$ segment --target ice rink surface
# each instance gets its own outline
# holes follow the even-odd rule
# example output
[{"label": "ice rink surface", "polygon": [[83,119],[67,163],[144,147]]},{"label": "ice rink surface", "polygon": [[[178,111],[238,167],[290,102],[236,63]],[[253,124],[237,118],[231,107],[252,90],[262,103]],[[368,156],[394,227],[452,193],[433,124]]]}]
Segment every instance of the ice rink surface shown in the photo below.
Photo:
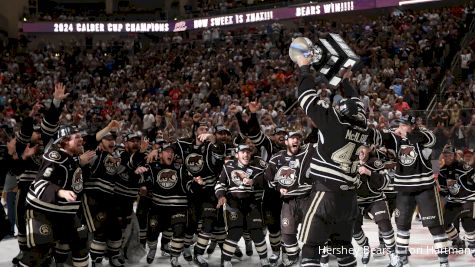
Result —
[{"label": "ice rink surface", "polygon": [[[423,228],[420,222],[414,220],[411,232],[410,247],[412,255],[410,258],[410,267],[435,267],[439,266],[437,256],[434,252],[432,247],[433,243],[430,234],[426,228]],[[18,247],[16,239],[8,239],[0,242],[0,267],[12,266],[11,259],[18,253]],[[475,259],[468,252],[457,254],[450,256],[450,267],[471,267],[475,266]],[[370,240],[371,247],[375,247],[378,245],[377,228],[375,224],[371,221],[365,219],[363,228]],[[140,261],[140,263],[128,264],[126,266],[134,267],[151,266],[161,267],[170,266],[168,257],[161,257],[160,251],[158,251],[156,260],[150,265],[146,263],[145,258]],[[252,257],[244,256],[241,261],[234,259],[233,266],[240,266],[245,267],[256,266],[260,266],[259,260],[256,251]],[[367,267],[386,267],[389,262],[388,256],[380,258],[376,258],[372,257]],[[210,267],[219,267],[220,263],[220,251],[218,247],[213,254],[209,258]],[[194,264],[186,262],[181,256],[180,261],[182,267],[198,266]],[[360,261],[361,252],[355,244],[355,251],[357,252],[358,266],[363,266]],[[335,260],[330,260],[330,266],[334,267],[338,266]],[[241,240],[239,244],[240,248],[244,253],[244,242]],[[109,266],[106,260],[104,266]]]}]

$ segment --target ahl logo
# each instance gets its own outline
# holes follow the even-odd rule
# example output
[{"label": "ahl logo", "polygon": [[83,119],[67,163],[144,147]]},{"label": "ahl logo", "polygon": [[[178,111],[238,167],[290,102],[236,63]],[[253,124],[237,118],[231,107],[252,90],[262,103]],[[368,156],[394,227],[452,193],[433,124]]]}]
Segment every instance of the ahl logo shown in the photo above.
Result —
[{"label": "ahl logo", "polygon": [[174,187],[177,184],[178,178],[177,174],[175,170],[167,169],[161,171],[157,174],[157,178],[156,181],[159,185],[161,187],[165,189],[169,189]]},{"label": "ahl logo", "polygon": [[415,150],[415,147],[413,146],[405,145],[401,145],[401,147],[398,154],[399,158],[400,161],[403,166],[411,166],[415,161],[418,155]]},{"label": "ahl logo", "polygon": [[241,170],[233,170],[231,173],[231,179],[235,185],[236,184],[238,186],[243,186],[243,182],[242,184],[243,179],[248,178],[249,178],[249,175],[245,172]]},{"label": "ahl logo", "polygon": [[295,175],[296,171],[296,170],[291,168],[287,166],[283,166],[277,171],[277,175],[276,175],[278,183],[283,186],[286,187],[292,186],[295,183],[296,179]]},{"label": "ahl logo", "polygon": [[196,173],[200,172],[203,168],[204,165],[203,156],[195,153],[191,153],[193,154],[188,155],[185,160],[185,165],[186,165],[188,170],[192,173]]},{"label": "ahl logo", "polygon": [[394,210],[395,218],[398,218],[400,216],[400,212],[399,209],[395,208],[397,209]]},{"label": "ahl logo", "polygon": [[174,27],[174,32],[185,31],[187,29],[186,22],[184,21],[179,21],[181,22],[177,22]]},{"label": "ahl logo", "polygon": [[74,192],[76,193],[80,193],[83,189],[83,184],[82,169],[78,167],[75,171],[72,178],[72,184],[71,186]]}]

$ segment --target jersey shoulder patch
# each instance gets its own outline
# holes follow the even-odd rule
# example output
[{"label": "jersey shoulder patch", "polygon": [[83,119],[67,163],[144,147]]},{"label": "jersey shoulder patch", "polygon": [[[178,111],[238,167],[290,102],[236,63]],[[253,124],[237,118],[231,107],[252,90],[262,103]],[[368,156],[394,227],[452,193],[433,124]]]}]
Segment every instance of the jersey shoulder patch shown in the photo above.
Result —
[{"label": "jersey shoulder patch", "polygon": [[61,151],[53,150],[52,151],[46,152],[43,156],[44,159],[52,162],[61,163],[65,162],[67,159],[67,155]]}]

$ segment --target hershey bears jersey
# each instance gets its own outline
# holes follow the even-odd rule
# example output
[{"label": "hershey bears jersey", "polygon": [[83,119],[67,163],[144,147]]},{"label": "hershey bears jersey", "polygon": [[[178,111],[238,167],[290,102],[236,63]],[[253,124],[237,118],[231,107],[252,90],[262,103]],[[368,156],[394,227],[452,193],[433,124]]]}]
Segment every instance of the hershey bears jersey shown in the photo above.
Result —
[{"label": "hershey bears jersey", "polygon": [[90,166],[91,172],[91,177],[85,181],[85,190],[88,192],[100,192],[105,193],[111,195],[114,193],[114,186],[117,174],[121,161],[118,151],[116,151],[112,154],[108,152],[104,151],[96,150],[96,156]]},{"label": "hershey bears jersey", "polygon": [[[81,196],[83,189],[83,172],[81,168],[77,157],[72,157],[60,148],[59,150],[52,150],[44,154],[43,159],[43,163],[34,182],[31,185],[27,197],[27,205],[33,208],[40,209],[48,212],[66,214],[76,214],[80,206],[81,200]],[[57,196],[57,191],[60,189],[70,190],[76,193],[77,197],[76,201],[69,202]]]},{"label": "hershey bears jersey", "polygon": [[188,174],[184,166],[177,164],[169,166],[163,165],[158,162],[154,162],[145,166],[149,169],[144,175],[145,183],[155,205],[160,206],[175,206],[186,207],[188,204],[188,193],[191,189],[192,179]]},{"label": "hershey bears jersey", "polygon": [[294,155],[288,155],[287,151],[283,150],[273,155],[268,164],[265,175],[266,180],[270,181],[272,186],[278,191],[281,189],[286,189],[288,193],[282,197],[285,198],[290,198],[298,196],[303,196],[309,194],[312,188],[312,181],[308,176],[309,164],[310,160],[314,155],[315,149],[312,143],[302,146],[298,153]]},{"label": "hershey bears jersey", "polygon": [[224,157],[224,151],[217,151],[221,149],[209,142],[205,142],[200,145],[196,145],[192,139],[181,139],[176,142],[178,150],[176,154],[177,160],[178,162],[182,161],[188,172],[194,177],[201,176],[205,184],[204,188],[212,191],[216,183],[216,177],[219,173],[220,168],[222,168]]},{"label": "hershey bears jersey", "polygon": [[118,151],[120,158],[120,164],[117,169],[117,173],[114,185],[114,194],[132,200],[136,199],[140,187],[141,179],[140,175],[135,174],[134,170],[144,162],[145,154],[138,152],[132,154],[124,150],[120,149]]},{"label": "hershey bears jersey", "polygon": [[[242,165],[236,159],[227,162],[224,167],[215,188],[215,193],[218,198],[228,195],[239,199],[248,198],[250,197],[255,198],[256,191],[258,190],[262,191],[264,179],[264,173],[266,165],[262,166],[252,163],[246,166]],[[251,179],[255,182],[252,186],[246,185],[242,182],[244,178]]]},{"label": "hershey bears jersey", "polygon": [[398,162],[394,176],[394,182],[395,190],[398,191],[411,192],[429,188],[432,188],[435,182],[430,158],[432,152],[431,148],[435,143],[435,137],[431,131],[424,129],[416,130],[409,134],[407,138],[402,138],[391,131],[381,131],[381,145],[383,145],[389,149],[393,149],[396,153]]},{"label": "hershey bears jersey", "polygon": [[358,174],[359,178],[357,189],[357,200],[358,204],[367,204],[375,202],[379,200],[384,200],[385,196],[382,189],[386,188],[390,181],[385,169],[384,164],[382,160],[376,157],[371,157],[363,166],[371,171],[371,176]]},{"label": "hershey bears jersey", "polygon": [[336,109],[330,106],[327,102],[320,100],[315,89],[314,77],[308,73],[301,80],[298,89],[298,100],[301,107],[318,127],[319,131],[319,136],[317,146],[317,152],[310,165],[310,174],[315,180],[315,185],[319,191],[354,190],[357,184],[358,149],[363,144],[370,144],[379,143],[378,139],[379,135],[372,128],[363,128],[355,126],[348,122],[338,113]]},{"label": "hershey bears jersey", "polygon": [[446,165],[441,168],[439,174],[438,179],[441,189],[441,193],[445,194],[448,202],[463,203],[469,201],[475,201],[475,170],[469,165],[459,161],[455,161],[450,165]]}]

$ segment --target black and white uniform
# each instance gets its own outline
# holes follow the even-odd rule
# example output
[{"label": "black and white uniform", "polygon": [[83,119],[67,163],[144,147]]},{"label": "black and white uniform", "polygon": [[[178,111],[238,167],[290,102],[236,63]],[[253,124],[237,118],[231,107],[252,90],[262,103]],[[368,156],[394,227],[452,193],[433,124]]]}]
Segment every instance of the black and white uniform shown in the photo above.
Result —
[{"label": "black and white uniform", "polygon": [[[416,205],[418,206],[422,221],[423,226],[428,227],[434,239],[434,249],[441,251],[447,251],[448,243],[448,239],[443,228],[444,222],[440,198],[437,185],[434,178],[431,163],[431,159],[432,147],[435,143],[435,137],[432,132],[426,129],[415,129],[404,138],[399,137],[391,131],[380,131],[382,144],[388,149],[392,149],[396,152],[397,158],[397,163],[394,179],[394,187],[397,192],[397,196],[395,213],[397,229],[398,229],[396,241],[398,255],[406,256],[408,248],[412,218]],[[446,253],[440,252],[439,256],[445,259]]]},{"label": "black and white uniform", "polygon": [[391,219],[389,210],[383,190],[390,183],[390,179],[387,175],[383,161],[377,157],[371,157],[363,166],[371,171],[371,176],[365,175],[358,175],[360,177],[357,188],[357,201],[360,212],[355,224],[353,237],[361,247],[369,248],[369,241],[362,228],[363,222],[363,216],[367,213],[371,214],[383,238],[386,247],[391,253],[395,253],[395,243],[394,232],[390,220]]},{"label": "black and white uniform", "polygon": [[[244,228],[248,230],[255,245],[255,247],[261,259],[267,258],[267,246],[264,234],[262,230],[263,225],[261,213],[259,208],[260,202],[256,200],[254,190],[261,188],[264,182],[264,173],[266,166],[262,166],[255,161],[245,167],[236,160],[231,160],[226,163],[222,171],[218,182],[215,187],[216,197],[219,198],[225,196],[227,201],[225,208],[225,218],[228,234],[223,247],[222,256],[224,261],[230,261],[236,249],[237,244],[243,233]],[[254,182],[253,186],[248,186],[241,183],[244,178],[252,179]]]},{"label": "black and white uniform", "polygon": [[[20,265],[25,266],[39,266],[44,259],[46,259],[50,249],[54,248],[55,244],[68,244],[72,253],[72,260],[75,267],[88,266],[89,260],[87,243],[88,235],[88,230],[86,226],[82,224],[79,216],[79,212],[83,190],[83,171],[79,164],[79,159],[70,155],[61,149],[54,149],[44,154],[43,159],[43,163],[38,173],[38,176],[31,185],[27,197],[26,204],[27,236],[27,243],[28,247],[20,261]],[[57,194],[60,189],[73,191],[77,197],[75,201],[68,202]],[[66,256],[69,248],[63,247],[55,247],[56,253],[65,252]]]},{"label": "black and white uniform", "polygon": [[309,197],[312,187],[312,181],[306,172],[309,168],[310,159],[314,156],[315,148],[312,144],[308,144],[301,147],[296,155],[289,155],[286,150],[281,151],[277,153],[270,159],[266,170],[265,177],[280,195],[281,188],[287,190],[286,194],[282,196],[282,205],[280,219],[283,246],[288,257],[292,261],[298,258],[300,251],[297,238],[298,226],[301,223],[309,202]]},{"label": "black and white uniform", "polygon": [[[276,255],[280,255],[281,239],[281,231],[280,218],[282,206],[282,201],[280,197],[280,193],[270,186],[266,186],[262,196],[262,212],[264,220],[264,225],[266,226],[269,233],[269,239],[272,251]],[[264,161],[268,162],[274,154],[286,148],[275,143],[261,131],[256,113],[251,113],[251,116],[248,122],[249,133],[249,138],[255,145],[257,149],[259,157]],[[255,196],[260,198],[260,193]]]},{"label": "black and white uniform", "polygon": [[[40,125],[41,137],[43,146],[38,149],[36,154],[24,161],[21,157],[27,144],[31,142],[31,137],[34,130],[34,123],[32,118],[28,117],[23,120],[21,129],[17,135],[17,151],[19,158],[13,166],[12,173],[17,176],[18,186],[16,206],[16,214],[17,218],[16,222],[18,231],[18,235],[17,239],[20,247],[20,251],[27,249],[26,236],[26,227],[25,223],[26,209],[26,200],[30,185],[35,179],[42,162],[42,154],[45,152],[44,149],[48,144],[58,129],[58,122],[62,107],[61,102],[53,101],[53,103],[47,112],[44,116]],[[30,147],[35,146],[32,143]]]},{"label": "black and white uniform", "polygon": [[198,221],[202,220],[202,226],[199,232],[195,250],[195,254],[203,255],[211,237],[217,218],[217,200],[214,194],[214,188],[216,184],[216,180],[222,167],[224,158],[224,146],[217,146],[207,141],[197,146],[193,139],[182,139],[175,142],[178,149],[177,157],[182,160],[183,164],[192,177],[196,177],[200,176],[203,180],[204,184],[195,190],[193,194],[189,196],[190,200],[190,210],[185,241],[185,247],[191,245],[193,236],[196,232],[198,228]]},{"label": "black and white uniform", "polygon": [[440,171],[438,178],[441,187],[446,193],[446,203],[444,207],[444,219],[445,229],[450,240],[454,240],[458,238],[459,234],[454,224],[460,218],[463,227],[466,233],[466,238],[468,242],[469,248],[475,249],[475,170],[467,164],[455,160],[452,164],[443,166]]},{"label": "black and white uniform", "polygon": [[170,166],[163,165],[158,162],[154,162],[147,165],[148,170],[144,175],[144,179],[147,191],[151,192],[152,202],[152,207],[150,211],[148,223],[147,242],[150,249],[156,249],[159,234],[171,227],[173,233],[170,245],[170,252],[172,256],[178,257],[182,251],[184,246],[185,229],[188,219],[188,196],[193,184],[191,178],[184,167],[179,164],[174,164]]},{"label": "black and white uniform", "polygon": [[[348,121],[334,108],[329,106],[325,101],[320,100],[315,89],[315,77],[309,73],[309,65],[301,68],[303,74],[298,87],[299,102],[301,107],[319,128],[319,138],[316,149],[317,151],[310,164],[310,176],[314,181],[314,186],[308,211],[305,216],[300,234],[300,239],[304,244],[302,251],[302,266],[314,266],[318,263],[325,244],[330,237],[333,247],[345,247],[337,252],[347,252],[337,255],[340,266],[356,266],[356,258],[350,253],[353,225],[358,214],[356,200],[356,188],[358,180],[356,173],[358,165],[357,154],[358,148],[363,144],[371,144],[379,142],[377,138],[379,137],[373,129],[365,127],[359,127]],[[342,84],[350,87],[349,82],[345,79]]]},{"label": "black and white uniform", "polygon": [[[114,203],[114,187],[117,173],[121,160],[118,153],[111,154],[111,153],[97,149],[95,157],[90,165],[90,178],[85,181],[83,204],[83,217],[91,233],[93,233],[93,239],[90,246],[90,251],[92,262],[101,262],[107,250],[109,253],[108,257],[113,257],[119,254],[119,249],[122,242],[122,234],[121,225],[118,218],[114,212],[112,203]],[[94,134],[94,140],[88,140],[97,145]]]}]

